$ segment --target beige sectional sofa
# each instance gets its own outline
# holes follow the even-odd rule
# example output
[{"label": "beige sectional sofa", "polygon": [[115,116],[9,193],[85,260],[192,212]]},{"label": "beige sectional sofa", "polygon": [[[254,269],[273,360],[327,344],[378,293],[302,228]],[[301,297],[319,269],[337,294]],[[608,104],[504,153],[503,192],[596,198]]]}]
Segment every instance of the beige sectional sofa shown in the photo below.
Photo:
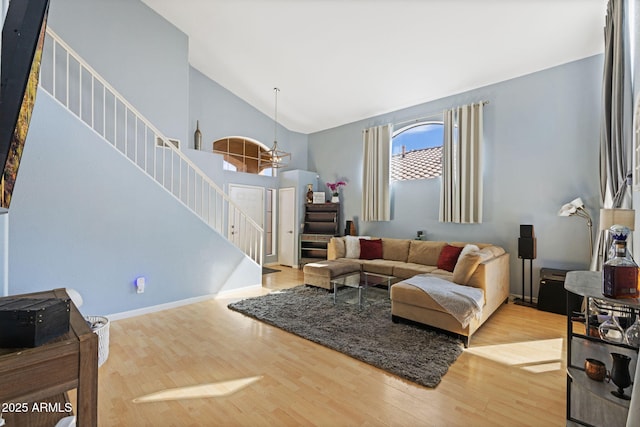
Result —
[{"label": "beige sectional sofa", "polygon": [[[391,287],[392,320],[406,319],[460,335],[467,346],[471,336],[501,304],[507,302],[509,294],[509,255],[500,247],[485,243],[473,243],[477,248],[470,247],[464,251],[464,255],[458,258],[454,266],[449,263],[446,269],[437,267],[443,264],[442,253],[451,251],[451,246],[462,248],[471,243],[462,242],[424,241],[404,239],[382,238],[382,257],[374,259],[362,259],[354,253],[354,245],[359,239],[349,236],[332,238],[328,246],[328,261],[305,266],[304,271],[305,283],[330,289],[330,280],[341,275],[348,274],[359,270],[393,276],[395,284]],[[424,291],[402,281],[419,274],[424,274],[441,278],[461,286],[469,286],[482,289],[484,293],[484,304],[481,317],[473,320],[465,327],[437,303]]]}]

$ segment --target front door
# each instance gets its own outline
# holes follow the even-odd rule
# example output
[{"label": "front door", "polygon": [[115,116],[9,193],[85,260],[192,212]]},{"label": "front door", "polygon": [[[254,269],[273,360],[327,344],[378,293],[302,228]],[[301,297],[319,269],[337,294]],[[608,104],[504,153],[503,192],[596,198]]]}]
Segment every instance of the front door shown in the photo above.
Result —
[{"label": "front door", "polygon": [[[233,184],[229,184],[229,198],[234,202],[237,207],[260,226],[264,228],[264,188]],[[243,239],[242,228],[244,224],[237,209],[230,205],[229,210],[229,238],[235,245],[244,250],[243,244],[247,244],[247,239]]]}]

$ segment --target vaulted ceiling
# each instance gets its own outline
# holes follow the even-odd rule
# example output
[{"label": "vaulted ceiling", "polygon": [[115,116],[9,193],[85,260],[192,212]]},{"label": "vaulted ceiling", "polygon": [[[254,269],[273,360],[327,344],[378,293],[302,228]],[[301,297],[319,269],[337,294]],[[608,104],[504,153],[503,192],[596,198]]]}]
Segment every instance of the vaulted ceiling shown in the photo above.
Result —
[{"label": "vaulted ceiling", "polygon": [[607,0],[181,0],[141,0],[189,36],[189,61],[193,67],[269,116],[274,116],[274,87],[278,87],[278,118],[280,123],[292,131],[310,133],[473,89],[597,54],[603,52],[603,32]]}]

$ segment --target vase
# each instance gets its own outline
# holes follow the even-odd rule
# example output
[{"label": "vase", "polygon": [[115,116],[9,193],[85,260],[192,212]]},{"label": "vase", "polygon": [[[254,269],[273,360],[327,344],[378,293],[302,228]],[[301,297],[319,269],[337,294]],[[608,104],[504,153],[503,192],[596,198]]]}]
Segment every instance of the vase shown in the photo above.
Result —
[{"label": "vase", "polygon": [[632,384],[629,369],[629,365],[631,358],[625,355],[617,353],[611,353],[613,363],[610,376],[612,381],[618,388],[617,390],[610,392],[617,397],[626,400],[630,400],[630,396],[624,394],[624,389]]},{"label": "vase", "polygon": [[201,150],[202,136],[201,132],[199,128],[199,121],[197,121],[196,131],[194,133],[194,149],[197,150]]},{"label": "vase", "polygon": [[331,199],[331,203],[339,203],[339,196],[336,194],[334,194]]}]

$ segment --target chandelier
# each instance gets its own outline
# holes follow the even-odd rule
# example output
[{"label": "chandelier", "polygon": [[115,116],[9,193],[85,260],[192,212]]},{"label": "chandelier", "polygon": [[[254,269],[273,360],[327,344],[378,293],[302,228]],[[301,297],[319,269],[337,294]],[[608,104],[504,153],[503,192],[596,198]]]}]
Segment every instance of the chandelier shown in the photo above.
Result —
[{"label": "chandelier", "polygon": [[260,162],[259,169],[262,170],[268,168],[281,168],[287,166],[291,157],[291,153],[286,152],[278,148],[277,135],[278,122],[277,113],[277,96],[280,89],[276,88],[274,90],[275,95],[274,132],[274,140],[272,148],[269,150],[263,151],[260,155]]}]

